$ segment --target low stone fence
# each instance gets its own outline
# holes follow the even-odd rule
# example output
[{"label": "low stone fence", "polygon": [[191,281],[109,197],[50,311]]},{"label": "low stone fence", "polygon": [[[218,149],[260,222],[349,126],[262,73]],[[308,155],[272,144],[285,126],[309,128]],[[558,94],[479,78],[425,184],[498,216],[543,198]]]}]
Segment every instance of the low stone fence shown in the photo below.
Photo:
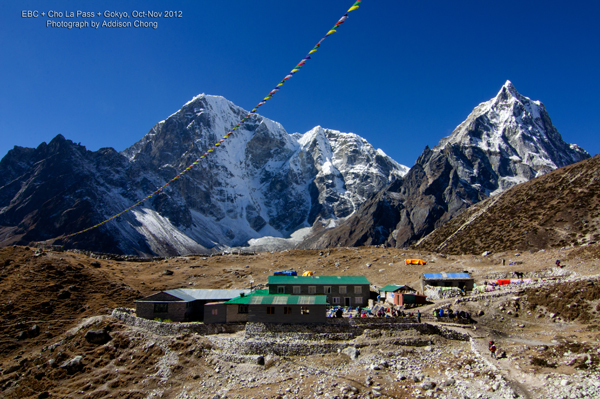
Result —
[{"label": "low stone fence", "polygon": [[255,338],[278,338],[299,339],[312,341],[321,340],[349,340],[361,335],[367,330],[381,330],[394,331],[417,330],[420,334],[431,335],[439,335],[451,340],[469,340],[469,334],[459,332],[455,330],[426,323],[417,323],[409,318],[392,319],[388,318],[376,319],[357,319],[331,319],[329,323],[311,325],[263,323],[250,322],[246,323],[245,335],[246,339]]},{"label": "low stone fence", "polygon": [[[431,335],[439,335],[451,340],[469,340],[469,335],[454,330],[425,323],[416,323],[414,318],[336,318],[328,319],[326,324],[283,324],[250,322],[246,323],[221,323],[217,324],[191,323],[165,323],[136,317],[133,309],[123,308],[113,309],[111,316],[118,319],[131,326],[142,328],[158,335],[175,335],[187,333],[194,333],[202,335],[209,335],[223,333],[233,333],[245,330],[245,339],[286,339],[310,341],[332,341],[350,340],[361,335],[367,330],[381,330],[396,331],[415,330],[422,334]],[[336,344],[329,344],[337,347]]]},{"label": "low stone fence", "polygon": [[225,350],[230,352],[234,352],[239,355],[257,355],[296,356],[307,356],[319,354],[337,353],[352,345],[347,342],[308,342],[304,340],[288,339],[290,340],[274,339],[247,339],[245,340],[234,340],[230,342]]},{"label": "low stone fence", "polygon": [[522,295],[526,289],[539,288],[566,282],[589,281],[596,281],[600,280],[600,275],[593,275],[591,276],[579,276],[566,278],[563,276],[556,277],[555,279],[541,279],[535,282],[527,284],[513,284],[500,286],[494,291],[458,298],[454,302],[454,304],[458,304],[462,302],[466,302],[486,300],[490,298],[512,295]]},{"label": "low stone fence", "polygon": [[171,323],[160,322],[136,317],[133,309],[123,308],[115,308],[110,316],[118,319],[131,326],[142,328],[158,335],[175,335],[187,333],[194,333],[202,335],[207,335],[223,333],[234,333],[239,331],[243,331],[245,327],[245,323],[236,323],[206,324],[198,322],[184,323],[173,322]]}]

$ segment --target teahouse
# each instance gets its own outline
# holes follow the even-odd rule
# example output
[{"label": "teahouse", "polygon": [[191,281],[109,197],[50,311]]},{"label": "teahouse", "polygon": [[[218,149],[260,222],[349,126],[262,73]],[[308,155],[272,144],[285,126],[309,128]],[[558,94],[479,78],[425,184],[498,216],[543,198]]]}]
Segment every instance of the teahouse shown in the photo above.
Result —
[{"label": "teahouse", "polygon": [[326,295],[302,295],[270,294],[268,290],[257,290],[248,295],[241,295],[224,303],[215,303],[207,304],[205,310],[205,323],[253,322],[302,324],[307,323],[325,323],[328,304]]},{"label": "teahouse", "polygon": [[282,294],[293,295],[325,295],[330,305],[361,307],[367,306],[370,295],[370,284],[366,277],[362,276],[269,276],[268,281],[269,295]]},{"label": "teahouse", "polygon": [[171,290],[163,291],[135,301],[137,317],[145,318],[151,320],[155,319],[168,320],[180,322],[197,321],[202,321],[204,318],[204,307],[206,303],[220,301],[226,301],[251,291],[245,289],[175,289]]},{"label": "teahouse", "polygon": [[411,305],[422,304],[427,302],[425,295],[418,295],[415,290],[408,286],[404,285],[400,285],[390,284],[380,289],[380,298],[386,302],[396,305],[401,306],[409,304]]}]

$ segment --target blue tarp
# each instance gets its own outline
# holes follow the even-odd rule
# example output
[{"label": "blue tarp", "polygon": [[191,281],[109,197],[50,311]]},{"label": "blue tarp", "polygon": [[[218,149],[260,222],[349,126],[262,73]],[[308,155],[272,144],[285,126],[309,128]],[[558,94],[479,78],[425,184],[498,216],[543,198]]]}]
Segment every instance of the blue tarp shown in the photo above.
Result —
[{"label": "blue tarp", "polygon": [[278,271],[274,272],[275,277],[276,276],[278,275],[291,276],[297,276],[297,272],[293,270],[286,270],[282,271]]}]

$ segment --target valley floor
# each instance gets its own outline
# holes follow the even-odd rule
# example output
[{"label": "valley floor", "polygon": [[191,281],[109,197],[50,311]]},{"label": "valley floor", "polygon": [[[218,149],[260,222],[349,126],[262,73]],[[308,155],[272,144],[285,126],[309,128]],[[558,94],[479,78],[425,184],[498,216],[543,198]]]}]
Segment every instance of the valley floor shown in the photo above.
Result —
[{"label": "valley floor", "polygon": [[[549,398],[600,397],[600,329],[600,245],[591,246],[518,254],[513,252],[480,256],[452,256],[373,247],[343,248],[321,251],[287,251],[243,256],[183,257],[156,262],[120,262],[65,252],[45,252],[13,246],[0,250],[0,396],[8,398],[290,398]],[[307,340],[297,336],[247,337],[244,332],[203,336],[194,334],[162,335],[129,325],[109,315],[115,307],[132,307],[135,299],[163,289],[187,287],[202,288],[248,287],[250,280],[263,285],[274,270],[299,268],[323,275],[365,275],[375,287],[397,282],[420,289],[419,276],[422,272],[469,271],[477,281],[508,276],[515,271],[525,272],[525,276],[544,280],[530,287],[522,286],[473,297],[443,299],[422,309],[424,323],[442,325],[471,336],[467,341],[449,339],[437,334],[422,334],[411,328],[402,331],[369,329],[352,339]],[[472,313],[475,323],[466,327],[433,319],[432,308],[445,305]],[[490,357],[486,344],[493,339],[505,356],[497,360]],[[404,258],[422,257],[430,262],[425,266],[404,266]],[[553,265],[557,258],[566,266],[561,270]],[[111,337],[102,341],[102,330]],[[175,273],[163,275],[165,268]]]}]

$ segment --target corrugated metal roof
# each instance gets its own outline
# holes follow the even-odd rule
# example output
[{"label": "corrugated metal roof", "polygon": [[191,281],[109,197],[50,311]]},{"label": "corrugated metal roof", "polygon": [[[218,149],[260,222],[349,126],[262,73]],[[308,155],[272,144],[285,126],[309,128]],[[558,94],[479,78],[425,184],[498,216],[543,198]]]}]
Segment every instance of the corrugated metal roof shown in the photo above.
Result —
[{"label": "corrugated metal roof", "polygon": [[413,289],[405,285],[399,285],[391,284],[383,287],[378,291],[393,292],[394,292],[400,289],[408,289],[412,290]]},{"label": "corrugated metal roof", "polygon": [[304,285],[369,285],[370,283],[365,276],[269,276],[268,281],[269,285],[285,284]]},{"label": "corrugated metal roof", "polygon": [[[252,291],[248,289],[175,289],[163,291],[162,292],[170,295],[184,302],[190,302],[198,300],[208,300],[213,301],[224,300],[228,300],[236,297],[243,293],[246,294]],[[146,302],[142,299],[135,302]],[[153,300],[152,300],[148,302],[158,302]]]},{"label": "corrugated metal roof", "polygon": [[442,272],[444,273],[424,273],[423,275],[424,279],[469,279],[472,277],[467,273],[448,273]]},{"label": "corrugated metal roof", "polygon": [[471,278],[471,276],[467,273],[445,273],[448,279],[449,278]]},{"label": "corrugated metal roof", "polygon": [[309,296],[295,295],[284,295],[286,294],[271,295],[267,294],[263,295],[252,294],[250,295],[237,297],[225,302],[228,304],[241,304],[256,305],[260,304],[265,305],[328,305],[327,299],[327,295],[313,295]]}]

